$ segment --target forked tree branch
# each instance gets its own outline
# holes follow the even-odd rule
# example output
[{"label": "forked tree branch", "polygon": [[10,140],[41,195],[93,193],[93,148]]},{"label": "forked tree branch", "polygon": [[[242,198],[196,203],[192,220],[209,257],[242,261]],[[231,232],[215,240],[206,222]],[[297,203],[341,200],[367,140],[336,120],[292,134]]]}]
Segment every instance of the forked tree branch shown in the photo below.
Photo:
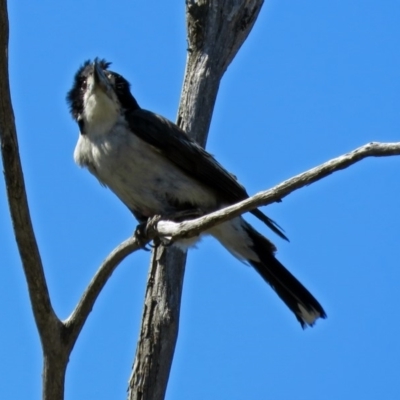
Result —
[{"label": "forked tree branch", "polygon": [[[258,193],[248,199],[196,219],[186,221],[179,223],[163,220],[159,221],[149,233],[146,243],[157,237],[166,242],[171,243],[182,238],[188,238],[196,236],[209,229],[244,213],[280,200],[295,191],[318,181],[333,173],[344,169],[368,157],[380,157],[400,155],[400,142],[390,143],[382,143],[372,142],[343,155],[330,160],[318,166],[297,175],[279,184],[272,188]],[[122,243],[112,251],[99,268],[71,316],[65,322],[69,326],[77,325],[72,329],[78,329],[85,321],[102,289],[117,266],[126,256],[140,249],[143,243],[139,244],[133,236]]]}]

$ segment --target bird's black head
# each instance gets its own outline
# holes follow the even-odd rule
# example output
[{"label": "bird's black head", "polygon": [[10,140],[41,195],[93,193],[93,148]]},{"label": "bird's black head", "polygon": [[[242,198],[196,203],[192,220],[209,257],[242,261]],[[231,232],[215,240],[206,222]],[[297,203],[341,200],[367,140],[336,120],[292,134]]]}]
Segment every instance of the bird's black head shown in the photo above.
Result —
[{"label": "bird's black head", "polygon": [[130,91],[130,84],[124,77],[108,69],[111,63],[103,59],[96,58],[93,62],[89,60],[85,62],[79,69],[75,75],[72,89],[67,93],[67,100],[72,116],[78,123],[83,134],[84,119],[92,118],[90,114],[96,112],[93,108],[97,108],[97,114],[107,112],[106,108],[112,107],[120,113],[125,113],[140,107]]}]

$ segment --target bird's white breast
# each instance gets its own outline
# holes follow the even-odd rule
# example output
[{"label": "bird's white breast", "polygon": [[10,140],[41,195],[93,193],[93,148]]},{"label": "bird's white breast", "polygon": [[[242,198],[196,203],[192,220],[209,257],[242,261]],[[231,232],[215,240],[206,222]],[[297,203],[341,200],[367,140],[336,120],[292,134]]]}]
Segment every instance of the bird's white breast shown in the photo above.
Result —
[{"label": "bird's white breast", "polygon": [[77,164],[83,167],[87,167],[99,180],[103,184],[107,186],[132,210],[138,211],[145,216],[151,216],[157,214],[161,214],[174,211],[168,206],[172,199],[179,199],[179,202],[188,202],[194,205],[198,204],[212,208],[216,207],[215,197],[211,191],[199,183],[193,184],[194,180],[182,171],[162,155],[158,150],[141,139],[129,130],[125,122],[121,118],[109,132],[85,132],[85,135],[80,135],[74,154],[74,158]]}]

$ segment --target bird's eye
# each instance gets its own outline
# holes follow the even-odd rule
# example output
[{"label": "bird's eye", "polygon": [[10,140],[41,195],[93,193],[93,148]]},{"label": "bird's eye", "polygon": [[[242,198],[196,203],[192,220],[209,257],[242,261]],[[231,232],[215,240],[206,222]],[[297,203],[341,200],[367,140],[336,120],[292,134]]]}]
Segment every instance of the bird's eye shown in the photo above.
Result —
[{"label": "bird's eye", "polygon": [[87,85],[87,81],[88,80],[84,79],[81,84],[81,91],[87,90],[86,89]]}]

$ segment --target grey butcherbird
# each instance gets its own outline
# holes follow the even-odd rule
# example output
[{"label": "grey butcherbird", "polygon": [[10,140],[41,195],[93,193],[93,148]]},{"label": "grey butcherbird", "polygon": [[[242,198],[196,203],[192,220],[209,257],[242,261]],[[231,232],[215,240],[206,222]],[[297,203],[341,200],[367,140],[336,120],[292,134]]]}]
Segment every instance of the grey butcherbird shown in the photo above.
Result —
[{"label": "grey butcherbird", "polygon": [[[67,96],[72,116],[79,125],[80,133],[73,157],[77,164],[88,169],[102,184],[110,188],[131,211],[141,223],[157,215],[166,217],[178,214],[183,211],[205,214],[246,199],[248,195],[245,189],[206,151],[191,139],[177,125],[158,115],[140,108],[130,91],[130,84],[120,75],[109,70],[110,63],[96,58],[94,62],[86,61],[75,75],[73,86]],[[204,232],[213,236],[236,257],[252,265],[292,311],[302,326],[312,326],[317,319],[327,317],[320,304],[298,280],[274,257],[276,247],[240,216]],[[277,225],[257,208],[251,212],[282,238],[286,238]]]}]

